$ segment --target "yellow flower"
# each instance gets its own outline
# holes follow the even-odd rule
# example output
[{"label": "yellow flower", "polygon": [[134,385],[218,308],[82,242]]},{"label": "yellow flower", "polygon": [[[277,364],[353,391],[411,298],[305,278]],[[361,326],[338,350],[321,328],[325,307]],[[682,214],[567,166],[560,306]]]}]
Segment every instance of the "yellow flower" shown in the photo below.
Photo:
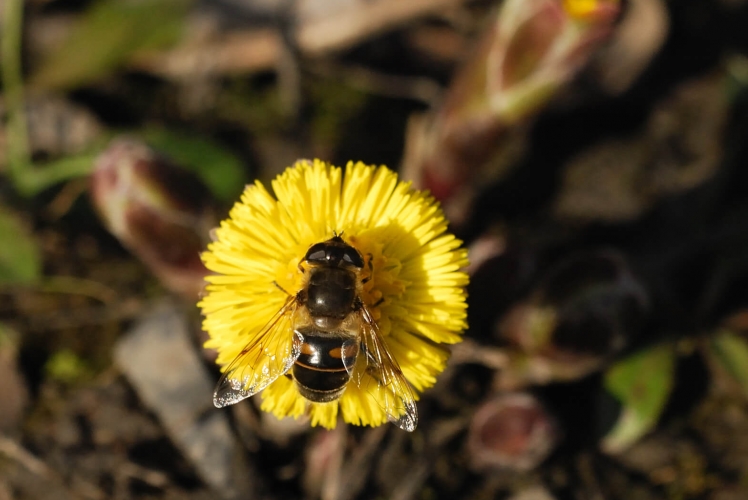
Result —
[{"label": "yellow flower", "polygon": [[[399,181],[397,175],[386,168],[349,162],[344,170],[315,160],[298,162],[272,181],[273,197],[260,182],[248,186],[228,217],[216,231],[215,240],[202,256],[206,266],[217,274],[209,276],[205,296],[199,304],[205,316],[204,327],[210,337],[204,346],[218,350],[217,362],[225,369],[283,305],[290,294],[296,293],[303,285],[303,275],[298,266],[311,245],[327,240],[336,233],[359,251],[372,271],[371,279],[364,284],[361,298],[372,313],[384,342],[416,394],[434,384],[437,376],[445,367],[449,352],[442,344],[457,343],[466,327],[466,294],[464,290],[469,278],[460,269],[467,264],[467,254],[460,241],[447,232],[447,222],[438,204],[429,194],[412,189],[409,183]],[[347,423],[376,426],[387,422],[387,416],[374,399],[352,381],[338,400],[328,403],[313,403],[301,397],[292,379],[281,376],[263,390],[262,409],[280,417],[309,415],[311,424],[331,428],[335,426],[339,412]]]},{"label": "yellow flower", "polygon": [[619,7],[619,0],[563,0],[563,6],[570,17],[580,20],[587,20],[592,18],[596,15],[607,10],[616,9]]}]

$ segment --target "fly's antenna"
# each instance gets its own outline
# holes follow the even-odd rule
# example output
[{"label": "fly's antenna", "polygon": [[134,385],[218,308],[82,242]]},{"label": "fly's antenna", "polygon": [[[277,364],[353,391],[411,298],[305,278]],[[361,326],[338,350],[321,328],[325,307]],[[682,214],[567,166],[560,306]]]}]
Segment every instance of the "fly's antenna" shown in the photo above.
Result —
[{"label": "fly's antenna", "polygon": [[288,295],[291,296],[292,294],[283,288],[278,282],[274,280],[272,283],[279,289]]}]

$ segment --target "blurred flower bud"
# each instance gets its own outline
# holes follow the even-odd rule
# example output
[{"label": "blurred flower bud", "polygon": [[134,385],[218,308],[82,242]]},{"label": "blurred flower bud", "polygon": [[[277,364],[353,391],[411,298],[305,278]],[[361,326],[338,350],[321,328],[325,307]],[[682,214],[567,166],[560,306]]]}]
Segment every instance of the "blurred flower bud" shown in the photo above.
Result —
[{"label": "blurred flower bud", "polygon": [[461,190],[466,182],[487,176],[486,168],[506,147],[501,141],[510,127],[533,116],[571,79],[610,32],[621,8],[617,0],[505,0],[495,20],[450,87],[444,104],[433,117],[422,124],[420,133],[411,132],[405,158],[405,173],[428,189],[441,201],[447,202]]},{"label": "blurred flower bud", "polygon": [[610,42],[603,47],[592,64],[592,70],[600,87],[611,95],[618,95],[629,89],[663,46],[669,30],[668,9],[664,0],[629,0],[623,15]]},{"label": "blurred flower bud", "polygon": [[604,362],[628,344],[631,338],[637,335],[643,323],[648,304],[646,291],[633,275],[623,257],[608,250],[578,255],[561,263],[551,270],[533,295],[527,300],[516,305],[507,312],[498,325],[499,334],[513,345],[513,349],[509,349],[510,365],[500,376],[500,388],[517,388],[529,383],[545,383],[556,380],[569,380],[578,378],[600,368]]},{"label": "blurred flower bud", "polygon": [[471,467],[478,471],[500,468],[521,471],[531,470],[545,460],[558,443],[560,435],[555,420],[535,397],[526,393],[512,393],[498,396],[486,402],[477,410],[469,427],[467,445]]},{"label": "blurred flower bud", "polygon": [[619,13],[620,7],[618,0],[539,0],[523,1],[511,0],[505,3],[497,21],[495,37],[490,46],[486,63],[486,84],[485,97],[490,105],[490,110],[506,124],[510,124],[537,111],[561,85],[567,82],[588,59],[593,49],[610,33],[612,25]]},{"label": "blurred flower bud", "polygon": [[189,172],[171,163],[137,140],[120,138],[113,141],[97,159],[90,185],[92,199],[108,230],[145,263],[167,288],[186,297],[195,298],[203,287],[203,280],[207,272],[200,259],[200,254],[206,243],[210,227],[215,225],[209,205],[209,193],[202,183]]},{"label": "blurred flower bud", "polygon": [[345,426],[338,426],[334,429],[320,431],[315,434],[305,453],[305,466],[303,476],[303,486],[308,498],[320,498],[324,500],[339,498],[340,493],[339,488],[341,481],[341,470],[343,466],[347,435],[347,430]]},{"label": "blurred flower bud", "polygon": [[469,320],[471,336],[477,339],[485,339],[492,336],[496,321],[512,306],[516,303],[518,297],[523,297],[530,291],[535,276],[537,263],[535,251],[526,247],[511,245],[501,249],[501,252],[484,259],[473,244],[469,249],[470,265],[468,271],[472,277],[468,286],[468,296],[470,297]]}]

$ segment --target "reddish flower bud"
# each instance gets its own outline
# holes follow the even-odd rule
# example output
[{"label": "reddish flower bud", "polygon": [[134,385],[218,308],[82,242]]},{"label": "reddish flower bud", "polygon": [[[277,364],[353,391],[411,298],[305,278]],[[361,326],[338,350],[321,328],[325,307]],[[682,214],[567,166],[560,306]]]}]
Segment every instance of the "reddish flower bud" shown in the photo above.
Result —
[{"label": "reddish flower bud", "polygon": [[458,193],[466,182],[473,178],[486,176],[484,169],[497,154],[510,127],[535,115],[574,75],[611,31],[620,10],[619,0],[505,0],[494,22],[450,87],[443,107],[425,123],[420,132],[411,134],[405,160],[406,172],[445,203]]},{"label": "reddish flower bud", "polygon": [[613,355],[619,352],[638,334],[648,309],[648,297],[646,291],[630,270],[624,258],[617,253],[606,251],[577,255],[562,262],[550,270],[533,295],[527,300],[515,305],[502,319],[498,326],[500,335],[514,346],[507,350],[510,365],[501,375],[500,386],[505,389],[515,389],[527,384],[576,379],[598,369]]},{"label": "reddish flower bud", "polygon": [[144,144],[133,139],[117,139],[98,157],[91,179],[90,189],[93,202],[110,232],[146,264],[168,289],[194,299],[203,287],[203,278],[208,273],[200,259],[200,253],[206,244],[209,228],[214,226],[208,191],[200,181],[189,172],[171,163]]},{"label": "reddish flower bud", "polygon": [[482,405],[476,412],[470,425],[467,444],[472,468],[481,471],[494,468],[503,468],[521,471],[531,470],[545,460],[555,447],[559,439],[559,434],[555,420],[534,396],[524,393],[511,393],[495,397]]}]

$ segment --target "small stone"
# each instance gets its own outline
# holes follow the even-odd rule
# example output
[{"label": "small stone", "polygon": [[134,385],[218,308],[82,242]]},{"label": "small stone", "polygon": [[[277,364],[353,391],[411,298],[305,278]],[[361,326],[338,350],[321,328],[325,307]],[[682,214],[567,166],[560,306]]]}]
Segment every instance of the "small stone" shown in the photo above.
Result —
[{"label": "small stone", "polygon": [[227,498],[246,498],[250,489],[252,474],[249,464],[243,458],[227,419],[227,415],[212,406],[213,380],[191,343],[187,322],[176,305],[165,303],[158,306],[138,322],[116,345],[114,355],[115,361],[134,388],[142,401],[159,419],[173,442],[184,454],[204,482]]}]

